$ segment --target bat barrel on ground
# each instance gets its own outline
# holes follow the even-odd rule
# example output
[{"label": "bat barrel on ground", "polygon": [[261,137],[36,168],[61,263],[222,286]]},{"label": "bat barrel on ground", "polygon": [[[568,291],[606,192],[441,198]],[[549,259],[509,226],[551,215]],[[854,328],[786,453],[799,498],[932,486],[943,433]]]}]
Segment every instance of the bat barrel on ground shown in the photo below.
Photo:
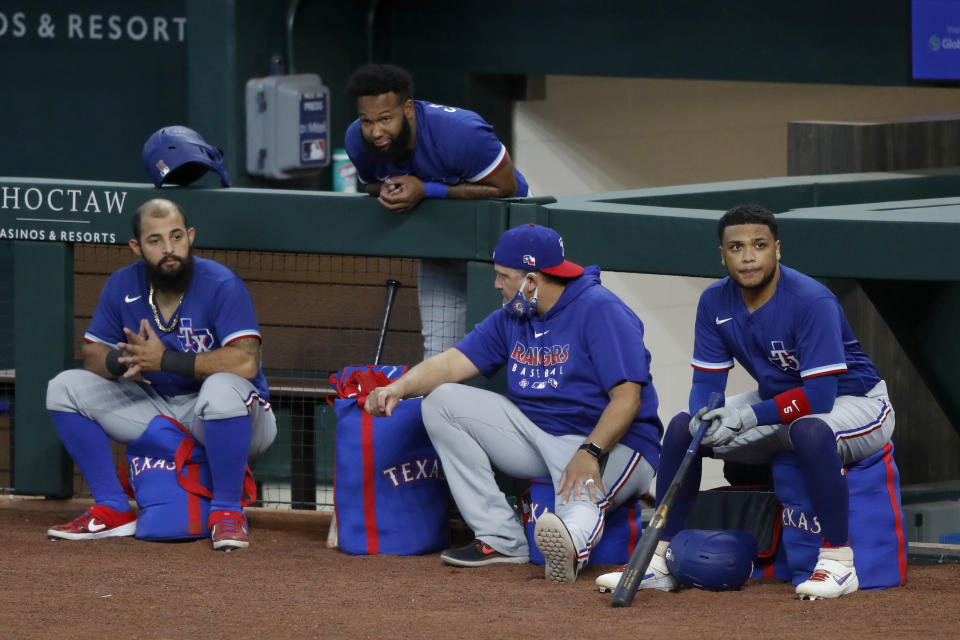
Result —
[{"label": "bat barrel on ground", "polygon": [[[384,314],[379,333],[373,365],[379,365],[381,357],[390,318],[396,294],[401,285],[399,281],[391,279],[386,280],[387,292],[387,296]],[[326,544],[328,548],[338,548],[338,536],[336,512],[334,511],[328,531],[327,543]]]},{"label": "bat barrel on ground", "polygon": [[[611,597],[611,607],[627,607],[631,605],[644,574],[654,554],[677,492],[687,474],[710,422],[703,420],[685,453],[677,472],[663,497],[659,506],[632,553],[629,561]],[[720,407],[724,399],[723,394],[714,391],[709,398],[707,408],[711,410]]]}]

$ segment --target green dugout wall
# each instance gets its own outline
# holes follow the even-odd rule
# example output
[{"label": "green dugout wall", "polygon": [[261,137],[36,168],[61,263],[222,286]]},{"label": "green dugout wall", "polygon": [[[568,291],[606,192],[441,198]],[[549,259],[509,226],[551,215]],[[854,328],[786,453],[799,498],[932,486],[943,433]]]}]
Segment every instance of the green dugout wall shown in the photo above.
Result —
[{"label": "green dugout wall", "polygon": [[[223,148],[232,178],[241,187],[257,183],[244,173],[244,82],[267,74],[271,55],[287,56],[286,28],[288,7],[297,5],[292,48],[297,73],[317,73],[331,90],[331,143],[338,148],[356,109],[343,90],[351,70],[370,59],[406,65],[416,74],[419,96],[482,113],[512,149],[511,101],[528,95],[528,76],[561,75],[856,84],[897,86],[914,85],[910,72],[910,4],[902,0],[808,0],[802,3],[738,0],[719,3],[700,0],[579,2],[575,0],[490,1],[482,3],[415,0],[349,2],[233,0],[147,2],[143,0],[7,0],[0,9],[0,72],[17,97],[0,104],[0,137],[4,142],[0,174],[99,180],[143,180],[139,151],[149,135],[162,126],[181,123],[200,131],[208,141]],[[328,171],[315,182],[322,188],[331,184]]]},{"label": "green dugout wall", "polygon": [[[83,182],[48,179],[0,178],[0,239],[14,248],[0,253],[13,282],[13,353],[16,384],[14,484],[18,493],[60,496],[70,494],[70,464],[42,404],[47,379],[72,364],[72,242],[126,243],[132,211],[148,199],[161,195],[181,203],[200,232],[198,247],[307,253],[464,259],[470,264],[468,327],[498,300],[491,288],[489,261],[498,236],[508,227],[533,221],[556,228],[565,238],[571,259],[616,271],[718,277],[723,275],[716,252],[716,222],[722,211],[736,203],[755,200],[780,212],[785,262],[819,278],[854,278],[863,286],[955,429],[960,428],[960,398],[954,390],[960,382],[954,363],[960,360],[955,318],[960,314],[960,264],[951,254],[960,241],[960,172],[933,171],[769,179],[652,189],[577,197],[465,202],[426,201],[411,215],[390,215],[371,197],[320,192],[166,187],[159,191],[146,184]],[[956,479],[958,455],[956,430],[939,440],[927,437],[898,455],[905,478],[937,457],[947,458],[945,479]],[[900,416],[897,433],[925,430]],[[907,387],[892,389],[894,400],[912,393]]]}]

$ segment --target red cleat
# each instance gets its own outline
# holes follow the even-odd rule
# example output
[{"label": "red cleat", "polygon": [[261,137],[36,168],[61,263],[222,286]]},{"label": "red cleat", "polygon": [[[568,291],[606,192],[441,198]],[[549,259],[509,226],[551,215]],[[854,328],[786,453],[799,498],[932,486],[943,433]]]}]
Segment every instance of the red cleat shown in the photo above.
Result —
[{"label": "red cleat", "polygon": [[101,505],[94,505],[83,514],[69,523],[52,527],[46,531],[51,540],[61,539],[78,540],[96,539],[110,537],[134,536],[136,529],[136,515],[133,511],[125,512],[119,512],[109,507]]},{"label": "red cleat", "polygon": [[214,550],[230,551],[234,549],[248,548],[249,544],[247,524],[244,514],[232,511],[219,510],[211,512],[209,518],[209,523]]}]

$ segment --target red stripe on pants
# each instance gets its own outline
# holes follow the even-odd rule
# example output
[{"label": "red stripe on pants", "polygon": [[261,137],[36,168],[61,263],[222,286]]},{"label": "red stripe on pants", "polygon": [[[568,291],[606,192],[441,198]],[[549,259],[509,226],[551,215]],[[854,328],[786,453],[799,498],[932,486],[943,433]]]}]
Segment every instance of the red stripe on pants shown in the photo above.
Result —
[{"label": "red stripe on pants", "polygon": [[895,527],[898,543],[897,553],[901,586],[906,583],[907,569],[907,557],[903,524],[900,504],[896,496],[896,488],[893,483],[894,475],[892,464],[891,444],[887,443],[883,449],[885,453],[883,457],[886,474],[886,486],[890,502],[891,509],[895,518]]},{"label": "red stripe on pants", "polygon": [[375,487],[376,476],[375,471],[373,434],[373,416],[365,411],[362,411],[361,424],[361,441],[363,461],[363,484],[364,516],[368,555],[374,555],[379,553],[379,545],[376,516]]}]

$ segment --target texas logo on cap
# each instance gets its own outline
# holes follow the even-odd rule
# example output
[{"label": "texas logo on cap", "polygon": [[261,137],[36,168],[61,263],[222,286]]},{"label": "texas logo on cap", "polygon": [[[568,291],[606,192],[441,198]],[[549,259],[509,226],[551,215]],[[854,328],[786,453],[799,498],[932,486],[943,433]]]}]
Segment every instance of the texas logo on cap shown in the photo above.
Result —
[{"label": "texas logo on cap", "polygon": [[565,259],[563,241],[558,232],[543,226],[530,223],[507,230],[501,237],[494,251],[494,262],[499,265],[522,270],[531,268],[557,277],[570,278],[578,277],[583,274],[583,267],[575,263]]}]

